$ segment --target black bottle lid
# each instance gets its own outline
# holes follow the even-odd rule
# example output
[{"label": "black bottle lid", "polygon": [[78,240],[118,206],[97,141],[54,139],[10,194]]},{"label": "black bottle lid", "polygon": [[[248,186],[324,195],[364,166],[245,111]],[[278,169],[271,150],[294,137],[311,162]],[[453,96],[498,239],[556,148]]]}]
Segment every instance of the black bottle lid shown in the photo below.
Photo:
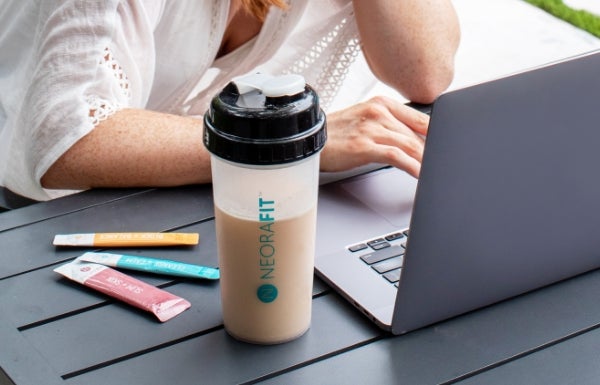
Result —
[{"label": "black bottle lid", "polygon": [[235,79],[214,97],[204,118],[204,144],[211,153],[221,158],[232,162],[253,165],[273,165],[294,162],[309,157],[322,149],[326,140],[326,116],[320,108],[318,95],[304,80],[300,75],[285,75],[275,77],[263,74],[255,74]]}]

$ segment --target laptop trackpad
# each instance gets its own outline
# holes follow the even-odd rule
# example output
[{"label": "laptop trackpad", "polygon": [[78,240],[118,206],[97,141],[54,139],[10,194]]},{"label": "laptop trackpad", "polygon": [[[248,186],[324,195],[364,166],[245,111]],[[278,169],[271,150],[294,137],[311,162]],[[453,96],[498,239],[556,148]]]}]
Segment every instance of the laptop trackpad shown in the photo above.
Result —
[{"label": "laptop trackpad", "polygon": [[395,168],[387,168],[380,171],[370,173],[341,184],[342,188],[363,203],[372,210],[381,216],[394,226],[400,228],[408,227],[410,219],[417,182],[417,180],[403,171]]}]

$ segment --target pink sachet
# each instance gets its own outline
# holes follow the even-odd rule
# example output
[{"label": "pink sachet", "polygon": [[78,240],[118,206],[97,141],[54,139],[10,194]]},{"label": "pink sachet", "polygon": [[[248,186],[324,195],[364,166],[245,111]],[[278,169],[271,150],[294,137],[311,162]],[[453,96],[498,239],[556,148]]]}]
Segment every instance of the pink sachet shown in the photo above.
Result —
[{"label": "pink sachet", "polygon": [[191,306],[187,300],[106,266],[94,263],[83,262],[76,260],[56,268],[54,271],[70,279],[141,309],[152,312],[162,323],[176,316]]}]

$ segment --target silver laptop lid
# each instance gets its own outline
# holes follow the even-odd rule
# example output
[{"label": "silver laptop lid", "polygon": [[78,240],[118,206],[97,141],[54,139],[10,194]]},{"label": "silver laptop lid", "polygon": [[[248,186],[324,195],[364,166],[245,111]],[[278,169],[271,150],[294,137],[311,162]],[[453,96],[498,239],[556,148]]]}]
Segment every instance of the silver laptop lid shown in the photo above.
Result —
[{"label": "silver laptop lid", "polygon": [[399,334],[490,304],[599,267],[600,259],[600,160],[600,51],[580,58],[445,94],[434,103],[425,153],[410,226],[411,230],[396,302],[392,332]]}]

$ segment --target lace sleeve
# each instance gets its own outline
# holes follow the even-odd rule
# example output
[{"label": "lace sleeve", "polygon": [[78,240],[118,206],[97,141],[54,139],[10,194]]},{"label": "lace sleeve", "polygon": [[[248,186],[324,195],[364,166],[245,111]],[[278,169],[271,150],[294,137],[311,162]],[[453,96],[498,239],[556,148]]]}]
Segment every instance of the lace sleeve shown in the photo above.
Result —
[{"label": "lace sleeve", "polygon": [[317,91],[321,101],[322,108],[326,110],[331,105],[346,77],[352,64],[361,51],[358,33],[351,11],[347,10],[346,14],[333,23],[331,28],[327,31],[299,58],[284,72],[302,74]]},{"label": "lace sleeve", "polygon": [[100,122],[106,119],[131,101],[131,91],[128,77],[116,58],[110,48],[105,48],[104,53],[97,63],[103,69],[111,73],[117,85],[122,97],[111,100],[108,100],[95,94],[91,94],[86,97],[86,101],[89,107],[89,114],[90,122],[95,126]]},{"label": "lace sleeve", "polygon": [[354,17],[354,9],[350,0],[333,0],[329,1],[308,1],[304,13],[286,41],[269,61],[259,66],[256,70],[274,74],[285,73],[292,73],[301,74],[305,79],[319,94],[321,106],[326,112],[335,103],[344,82],[361,51],[358,29]]},{"label": "lace sleeve", "polygon": [[48,199],[52,194],[40,186],[40,179],[54,162],[98,124],[120,109],[127,107],[140,108],[144,106],[150,92],[154,70],[154,26],[148,17],[147,4],[137,1],[115,0],[99,0],[79,1],[71,0],[39,2],[20,0],[36,9],[30,13],[23,12],[14,17],[23,18],[10,23],[11,33],[20,45],[18,52],[13,43],[11,47],[15,53],[10,59],[14,70],[10,74],[19,89],[18,98],[11,102],[11,114],[3,127],[0,160],[5,165],[0,171],[1,183],[20,194],[40,200]]}]

